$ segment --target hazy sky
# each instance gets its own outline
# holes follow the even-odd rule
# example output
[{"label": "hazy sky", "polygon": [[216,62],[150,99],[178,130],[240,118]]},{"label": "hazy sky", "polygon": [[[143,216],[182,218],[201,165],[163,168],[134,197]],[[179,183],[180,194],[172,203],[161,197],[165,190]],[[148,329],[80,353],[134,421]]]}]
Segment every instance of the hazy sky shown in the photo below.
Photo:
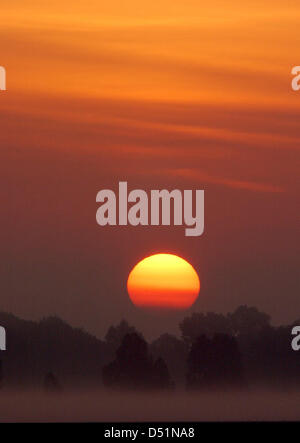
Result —
[{"label": "hazy sky", "polygon": [[[32,320],[55,313],[72,324],[102,336],[109,324],[125,317],[152,337],[169,328],[190,312],[211,310],[227,312],[242,304],[254,305],[272,315],[276,322],[286,322],[300,317],[299,286],[299,190],[300,93],[291,90],[291,68],[299,63],[299,1],[273,1],[271,7],[256,1],[213,0],[204,6],[197,1],[162,0],[158,2],[54,0],[50,3],[25,0],[15,0],[1,5],[0,64],[7,69],[7,92],[0,93],[1,199],[1,276],[0,309]],[[101,228],[96,223],[96,193],[103,188],[117,189],[118,181],[127,180],[131,189],[205,189],[205,235],[195,238],[184,237],[184,228],[143,227]],[[201,295],[193,308],[185,313],[154,316],[133,307],[126,293],[126,281],[129,271],[138,260],[154,252],[174,252],[189,260],[201,276]]]}]

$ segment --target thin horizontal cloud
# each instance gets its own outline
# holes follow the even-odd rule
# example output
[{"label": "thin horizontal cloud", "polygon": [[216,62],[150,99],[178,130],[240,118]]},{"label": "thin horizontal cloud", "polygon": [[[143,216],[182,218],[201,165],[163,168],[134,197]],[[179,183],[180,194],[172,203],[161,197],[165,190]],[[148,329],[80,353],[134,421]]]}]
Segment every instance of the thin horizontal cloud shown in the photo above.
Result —
[{"label": "thin horizontal cloud", "polygon": [[[17,102],[10,100],[9,105],[3,101],[4,108],[1,112],[0,127],[0,143],[8,149],[26,150],[33,147],[37,150],[50,149],[54,152],[73,152],[74,157],[85,155],[101,159],[99,166],[99,173],[105,161],[105,171],[123,176],[141,171],[146,175],[154,170],[178,170],[189,169],[192,163],[194,170],[205,172],[208,183],[222,184],[233,188],[259,190],[270,192],[295,188],[297,175],[299,128],[297,129],[295,116],[291,113],[286,117],[276,110],[263,111],[257,116],[253,110],[234,108],[227,110],[221,106],[188,106],[180,104],[173,106],[169,103],[150,103],[135,101],[109,100],[105,101],[89,100],[82,101],[68,100],[61,100],[58,108],[57,102],[46,97],[44,102],[32,100],[30,108],[25,106],[31,98],[18,96]],[[273,135],[269,132],[272,126],[278,131]],[[194,176],[190,170],[186,177]],[[270,186],[265,183],[276,183],[276,186]],[[201,122],[205,123],[207,127],[200,127]],[[254,134],[248,131],[252,125]],[[225,170],[227,177],[222,177]],[[292,136],[286,136],[290,131]]]},{"label": "thin horizontal cloud", "polygon": [[[151,145],[151,140],[155,141],[154,145],[159,146],[164,145],[167,149],[169,143],[175,152],[177,147],[184,147],[186,152],[207,144],[207,155],[212,156],[209,152],[212,145],[218,146],[220,151],[217,156],[224,156],[233,155],[242,149],[249,148],[256,150],[269,149],[300,150],[300,133],[298,123],[295,119],[295,115],[289,113],[283,114],[277,111],[261,110],[253,116],[253,111],[238,107],[228,110],[221,106],[211,106],[207,108],[202,104],[189,107],[179,103],[175,107],[170,103],[149,103],[145,101],[101,100],[87,100],[79,104],[76,100],[60,101],[59,109],[55,100],[49,101],[46,96],[44,100],[38,100],[28,108],[20,105],[20,99],[14,106],[12,100],[7,106],[3,103],[3,112],[2,120],[13,114],[34,121],[37,125],[46,119],[51,127],[51,122],[58,121],[60,126],[78,124],[82,127],[97,134],[110,135],[111,146],[116,142],[123,142],[124,145],[132,143],[144,147]],[[161,149],[157,149],[157,157],[161,155]],[[198,115],[198,119],[193,118],[194,112]],[[265,118],[263,126],[261,120]],[[48,104],[45,108],[45,100]],[[218,119],[213,118],[217,115]]]}]

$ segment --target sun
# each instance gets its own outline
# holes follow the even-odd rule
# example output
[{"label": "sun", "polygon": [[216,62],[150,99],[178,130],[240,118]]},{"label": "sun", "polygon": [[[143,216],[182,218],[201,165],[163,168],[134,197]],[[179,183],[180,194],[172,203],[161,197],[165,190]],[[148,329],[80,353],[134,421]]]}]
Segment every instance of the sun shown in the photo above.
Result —
[{"label": "sun", "polygon": [[200,288],[200,281],[197,273],[191,264],[181,257],[171,254],[161,253],[147,257],[139,262],[132,270],[129,275],[127,283],[127,288],[129,296],[135,306],[149,308],[166,308],[179,310],[189,308],[196,300],[199,294]]}]

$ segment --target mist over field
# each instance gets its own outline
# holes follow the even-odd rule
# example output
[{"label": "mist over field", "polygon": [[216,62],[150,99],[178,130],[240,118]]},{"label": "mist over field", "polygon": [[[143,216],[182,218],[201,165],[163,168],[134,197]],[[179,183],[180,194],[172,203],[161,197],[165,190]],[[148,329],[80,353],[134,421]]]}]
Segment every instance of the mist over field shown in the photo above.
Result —
[{"label": "mist over field", "polygon": [[175,392],[140,393],[100,390],[67,391],[60,394],[46,394],[37,390],[25,391],[16,391],[2,390],[0,397],[0,422],[55,422],[59,421],[76,422],[88,422],[92,421],[105,422],[118,422],[169,421],[173,422],[180,421],[255,421],[300,420],[300,392],[299,388],[284,391],[280,391],[260,389],[248,391],[232,392],[217,391],[213,393],[175,391]]}]

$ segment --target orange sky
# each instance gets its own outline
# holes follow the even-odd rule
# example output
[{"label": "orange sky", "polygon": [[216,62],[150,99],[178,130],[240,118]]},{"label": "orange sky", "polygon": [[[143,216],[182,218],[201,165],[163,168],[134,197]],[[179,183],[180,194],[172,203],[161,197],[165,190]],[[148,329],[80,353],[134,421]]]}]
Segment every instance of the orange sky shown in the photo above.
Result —
[{"label": "orange sky", "polygon": [[137,1],[86,2],[82,1],[52,1],[50,7],[35,1],[15,0],[12,7],[8,3],[1,7],[2,24],[1,29],[1,60],[9,68],[9,89],[33,96],[53,95],[75,98],[94,98],[135,99],[148,101],[197,102],[214,104],[231,103],[268,106],[284,104],[293,108],[297,106],[294,96],[287,93],[290,78],[290,67],[296,63],[295,57],[299,46],[298,25],[300,7],[297,1],[286,3],[278,0],[272,3],[272,10],[261,2],[212,1],[205,6],[197,1],[184,2],[169,0],[141,3]]},{"label": "orange sky", "polygon": [[[3,207],[9,208],[2,221],[2,232],[11,232],[11,236],[5,235],[2,244],[18,275],[12,289],[11,274],[5,276],[4,291],[15,294],[3,298],[2,307],[31,317],[45,312],[57,312],[71,321],[83,324],[80,283],[71,282],[78,255],[101,269],[118,261],[125,280],[130,265],[151,252],[153,243],[180,254],[182,250],[199,265],[207,267],[207,275],[219,275],[211,282],[204,280],[204,291],[215,291],[213,309],[236,305],[239,294],[244,293],[242,300],[272,308],[276,317],[281,315],[284,304],[293,306],[295,285],[289,271],[273,282],[269,271],[251,268],[258,265],[256,257],[273,269],[273,257],[281,257],[276,267],[294,269],[296,255],[293,248],[297,227],[296,199],[299,186],[299,94],[291,90],[291,68],[299,63],[299,1],[274,0],[271,4],[259,1],[213,0],[209,2],[168,0],[150,2],[111,0],[37,2],[33,0],[15,0],[1,5],[1,43],[0,64],[7,69],[7,91],[0,94],[0,144],[3,157],[0,167],[3,184],[0,191]],[[94,223],[95,195],[101,188],[114,187],[124,179],[134,186],[149,190],[156,186],[206,189],[206,238],[192,242],[179,238],[176,231],[144,231],[136,235],[129,231],[103,233]],[[286,281],[291,283],[290,303],[270,304],[268,297],[251,296],[255,291],[253,272],[259,274],[259,287],[263,281],[265,291],[282,293]],[[228,254],[240,264],[242,258],[250,260],[249,275],[237,282],[219,269]],[[72,313],[58,295],[51,299],[48,280],[57,294],[62,286],[68,295],[75,289],[75,306]],[[102,282],[109,293],[123,290],[121,281],[116,291],[108,275]],[[119,318],[116,302],[107,301],[110,318]],[[218,295],[225,282],[228,286],[225,299]],[[81,291],[86,289],[89,272],[86,268]],[[120,263],[114,254],[112,244],[120,248]],[[89,301],[97,310],[100,306],[94,294]],[[35,295],[42,287],[46,294],[42,301]],[[98,258],[96,247],[110,251]],[[97,329],[97,318],[90,320],[91,329]],[[55,268],[49,272],[48,262]],[[31,264],[24,265],[25,256]]]},{"label": "orange sky", "polygon": [[[258,158],[265,162],[272,149],[297,149],[299,145],[298,123],[287,117],[299,109],[299,100],[290,87],[290,69],[296,64],[299,45],[298,22],[300,10],[298,2],[272,1],[272,10],[260,2],[213,1],[205,6],[197,1],[184,2],[171,0],[142,4],[137,1],[88,2],[78,1],[53,1],[50,6],[33,1],[17,0],[1,7],[1,63],[8,69],[8,95],[0,101],[6,119],[12,112],[21,115],[34,130],[35,136],[29,136],[20,127],[12,137],[3,135],[5,143],[19,143],[19,138],[33,145],[67,149],[67,144],[73,149],[116,149],[120,146],[132,155],[144,148],[144,156],[158,159],[173,152],[172,139],[181,140],[180,151],[184,147],[186,157],[195,155],[193,145],[207,140],[206,146],[197,146],[196,156],[199,162],[204,157],[232,157],[240,166],[233,171],[222,172],[220,167],[206,165],[204,177],[217,183],[251,186],[253,180],[253,190],[273,190],[282,184],[277,182],[278,176],[268,177],[250,158],[251,168],[244,169],[242,150],[250,145],[251,150],[259,148]],[[66,127],[58,132],[68,132],[68,126],[81,123],[79,131],[83,128],[90,132],[103,125],[110,143],[94,137],[92,144],[62,134],[63,141],[58,135],[54,143],[39,133],[41,126],[51,126],[52,121]],[[218,113],[238,112],[234,122]],[[129,133],[142,134],[139,140],[125,140]],[[164,106],[158,116],[155,107],[159,104]],[[283,119],[280,111],[286,112]],[[15,124],[5,121],[5,125]]]}]

